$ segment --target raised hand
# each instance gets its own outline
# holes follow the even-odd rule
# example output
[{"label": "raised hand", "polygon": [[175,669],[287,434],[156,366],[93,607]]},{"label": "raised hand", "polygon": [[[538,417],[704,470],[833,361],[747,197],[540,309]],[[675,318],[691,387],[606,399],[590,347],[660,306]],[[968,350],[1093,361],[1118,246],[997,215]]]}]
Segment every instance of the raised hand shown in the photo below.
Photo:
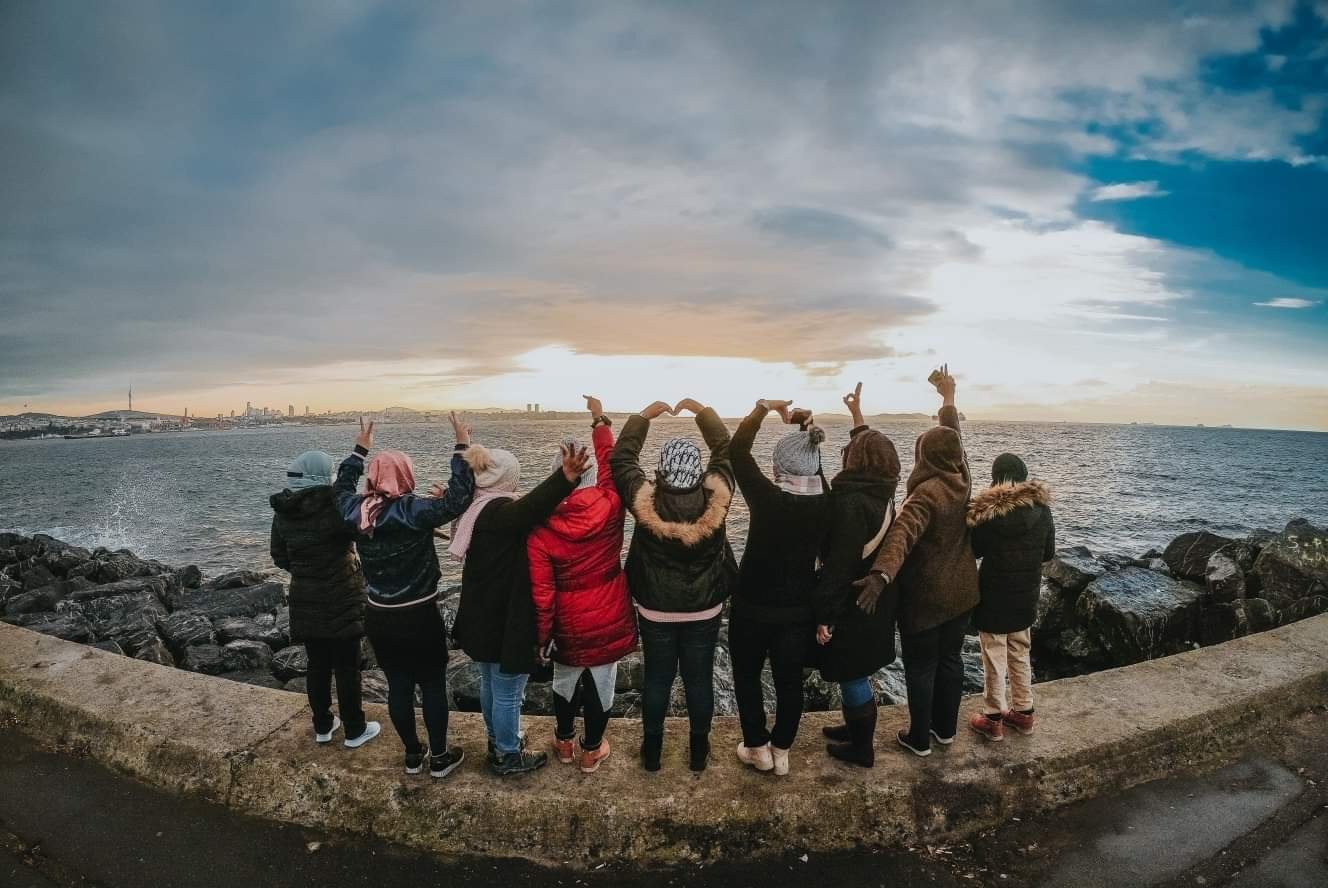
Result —
[{"label": "raised hand", "polygon": [[855,426],[864,425],[861,407],[861,400],[862,382],[858,382],[855,387],[854,391],[844,396],[843,403],[848,407]]},{"label": "raised hand", "polygon": [[882,574],[873,572],[853,583],[854,587],[861,590],[856,602],[858,607],[869,615],[874,614],[881,595],[886,587],[886,582]]},{"label": "raised hand", "polygon": [[457,443],[469,445],[471,438],[471,431],[469,426],[462,416],[459,416],[455,411],[451,411],[449,415],[449,419],[455,433]]},{"label": "raised hand", "polygon": [[580,478],[590,467],[590,457],[586,448],[582,447],[578,450],[561,445],[562,459],[562,470],[565,477],[570,483],[576,483]]},{"label": "raised hand", "polygon": [[366,450],[372,449],[373,443],[373,438],[374,422],[371,420],[366,427],[363,417],[359,418],[360,430],[355,441],[355,445]]},{"label": "raised hand", "polygon": [[790,408],[793,402],[791,400],[771,399],[764,399],[758,402],[769,410],[777,412],[785,424],[789,424],[792,420],[790,418]]},{"label": "raised hand", "polygon": [[590,395],[583,395],[587,408],[591,415],[592,419],[596,419],[603,414],[602,402],[597,397]]},{"label": "raised hand", "polygon": [[675,405],[672,409],[673,415],[678,415],[685,410],[689,410],[694,414],[698,414],[704,410],[704,406],[694,399],[690,398],[684,398]]},{"label": "raised hand", "polygon": [[648,420],[653,420],[665,414],[672,413],[673,409],[670,405],[662,401],[655,401],[640,412],[640,416]]},{"label": "raised hand", "polygon": [[941,366],[939,378],[934,383],[936,389],[942,396],[946,405],[953,405],[957,386],[956,379],[948,372],[948,363]]}]

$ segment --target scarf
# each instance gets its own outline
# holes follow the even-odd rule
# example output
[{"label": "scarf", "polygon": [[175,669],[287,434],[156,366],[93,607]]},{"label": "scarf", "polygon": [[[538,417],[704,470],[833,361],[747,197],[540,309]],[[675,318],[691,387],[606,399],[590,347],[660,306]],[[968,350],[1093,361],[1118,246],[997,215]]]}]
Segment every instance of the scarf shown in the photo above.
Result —
[{"label": "scarf", "polygon": [[657,473],[658,477],[668,487],[678,491],[685,491],[693,489],[700,483],[703,473],[700,448],[694,441],[686,438],[674,438],[664,444],[660,452]]},{"label": "scarf", "polygon": [[453,523],[449,553],[459,561],[464,562],[472,539],[475,524],[484,507],[494,499],[515,499],[520,476],[520,466],[516,456],[506,450],[486,448],[480,445],[473,445],[463,452],[463,457],[471,467],[476,479],[476,489],[471,503],[463,514]]},{"label": "scarf", "polygon": [[804,476],[800,475],[784,475],[776,473],[775,478],[776,484],[784,491],[797,495],[820,495],[825,491],[821,476],[817,475]]},{"label": "scarf", "polygon": [[408,455],[396,450],[385,450],[374,456],[368,464],[366,475],[366,492],[361,503],[360,532],[372,537],[379,516],[391,503],[402,496],[413,492],[415,485],[412,463]]},{"label": "scarf", "polygon": [[329,454],[323,451],[306,451],[295,458],[287,467],[285,488],[290,490],[297,491],[316,486],[332,484],[333,460]]}]

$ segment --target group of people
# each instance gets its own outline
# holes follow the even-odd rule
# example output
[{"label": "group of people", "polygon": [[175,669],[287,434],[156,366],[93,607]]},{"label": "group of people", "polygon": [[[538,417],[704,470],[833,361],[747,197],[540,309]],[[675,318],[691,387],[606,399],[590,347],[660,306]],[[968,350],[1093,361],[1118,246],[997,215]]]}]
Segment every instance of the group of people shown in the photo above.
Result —
[{"label": "group of people", "polygon": [[[872,675],[895,659],[896,628],[901,642],[911,727],[896,736],[900,747],[921,757],[955,740],[963,681],[962,644],[971,622],[979,630],[985,674],[984,708],[968,724],[988,740],[1002,741],[1006,725],[1025,734],[1034,727],[1029,646],[1042,562],[1055,552],[1049,490],[1013,454],[1003,454],[993,463],[991,487],[974,496],[955,402],[955,380],[944,367],[931,378],[943,399],[938,425],[919,436],[904,499],[895,507],[902,466],[893,441],[863,420],[860,383],[844,400],[854,420],[838,474],[827,480],[820,455],[826,436],[811,414],[784,400],[759,400],[732,437],[716,412],[692,399],[653,403],[627,420],[616,441],[600,401],[587,395],[593,453],[572,437],[560,442],[546,478],[520,496],[521,466],[515,454],[470,442],[470,428],[453,413],[456,441],[449,480],[419,497],[410,457],[391,449],[373,454],[373,423],[362,424],[353,451],[334,472],[330,455],[312,450],[290,463],[284,490],[273,496],[272,557],[290,575],[291,633],[309,653],[307,688],[316,742],[331,743],[338,728],[351,749],[371,740],[381,727],[365,718],[360,697],[361,639],[367,637],[388,684],[389,716],[405,748],[405,772],[445,777],[462,764],[464,752],[448,742],[447,668],[449,635],[438,605],[440,572],[435,536],[462,565],[461,598],[450,637],[479,667],[481,708],[488,735],[487,765],[500,777],[532,772],[555,757],[592,774],[611,753],[606,731],[621,659],[641,646],[644,669],[640,762],[648,772],[660,769],[673,681],[681,673],[689,726],[688,767],[702,772],[710,759],[714,659],[724,607],[730,607],[728,637],[743,738],[735,753],[746,766],[784,776],[801,719],[805,669],[817,669],[842,695],[843,724],[824,728],[829,756],[857,766],[874,765],[877,701]],[[548,750],[528,748],[519,715],[530,674],[551,669],[556,725]],[[708,454],[688,436],[665,441],[653,470],[640,462],[653,419],[693,413]],[[776,442],[769,476],[755,461],[752,443],[771,412],[795,428]],[[735,495],[741,492],[751,514],[741,564],[730,548],[725,525]],[[776,694],[773,724],[767,718],[761,675],[768,662]],[[636,525],[624,564],[620,556],[628,512]],[[427,738],[421,741],[415,721],[418,688]],[[334,678],[340,718],[331,711]]]}]

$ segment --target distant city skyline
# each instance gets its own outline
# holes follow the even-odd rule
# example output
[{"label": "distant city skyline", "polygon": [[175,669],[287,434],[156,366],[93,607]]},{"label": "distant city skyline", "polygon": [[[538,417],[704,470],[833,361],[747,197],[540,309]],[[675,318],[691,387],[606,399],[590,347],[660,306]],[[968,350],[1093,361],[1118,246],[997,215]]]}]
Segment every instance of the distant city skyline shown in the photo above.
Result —
[{"label": "distant city skyline", "polygon": [[733,417],[764,395],[831,411],[859,379],[870,411],[932,412],[927,371],[949,361],[970,417],[1328,428],[1328,3],[1321,0],[1128,4],[1033,1],[995,8],[964,3],[576,4],[506,16],[479,4],[305,4],[266,6],[52,1],[6,5],[0,16],[0,124],[6,135],[0,194],[0,414],[30,408],[70,416],[120,408],[132,383],[135,404],[214,417],[250,400],[290,415],[367,406],[578,409],[582,392],[626,412],[657,398],[699,397]]}]

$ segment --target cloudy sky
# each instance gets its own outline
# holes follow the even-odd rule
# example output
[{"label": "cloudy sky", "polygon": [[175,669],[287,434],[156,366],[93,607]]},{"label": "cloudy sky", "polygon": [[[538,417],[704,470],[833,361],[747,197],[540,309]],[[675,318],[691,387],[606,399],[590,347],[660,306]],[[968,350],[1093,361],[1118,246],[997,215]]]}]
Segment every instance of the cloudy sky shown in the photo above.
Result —
[{"label": "cloudy sky", "polygon": [[593,389],[615,410],[692,395],[735,413],[764,395],[829,409],[860,378],[871,410],[932,409],[925,373],[943,360],[960,376],[962,405],[972,417],[1198,422],[1328,429],[1328,3],[803,3],[213,3],[49,2],[0,5],[0,411],[73,412],[119,406],[129,385],[148,409],[211,414],[253,403],[326,409],[389,406],[580,406],[579,393]]}]

